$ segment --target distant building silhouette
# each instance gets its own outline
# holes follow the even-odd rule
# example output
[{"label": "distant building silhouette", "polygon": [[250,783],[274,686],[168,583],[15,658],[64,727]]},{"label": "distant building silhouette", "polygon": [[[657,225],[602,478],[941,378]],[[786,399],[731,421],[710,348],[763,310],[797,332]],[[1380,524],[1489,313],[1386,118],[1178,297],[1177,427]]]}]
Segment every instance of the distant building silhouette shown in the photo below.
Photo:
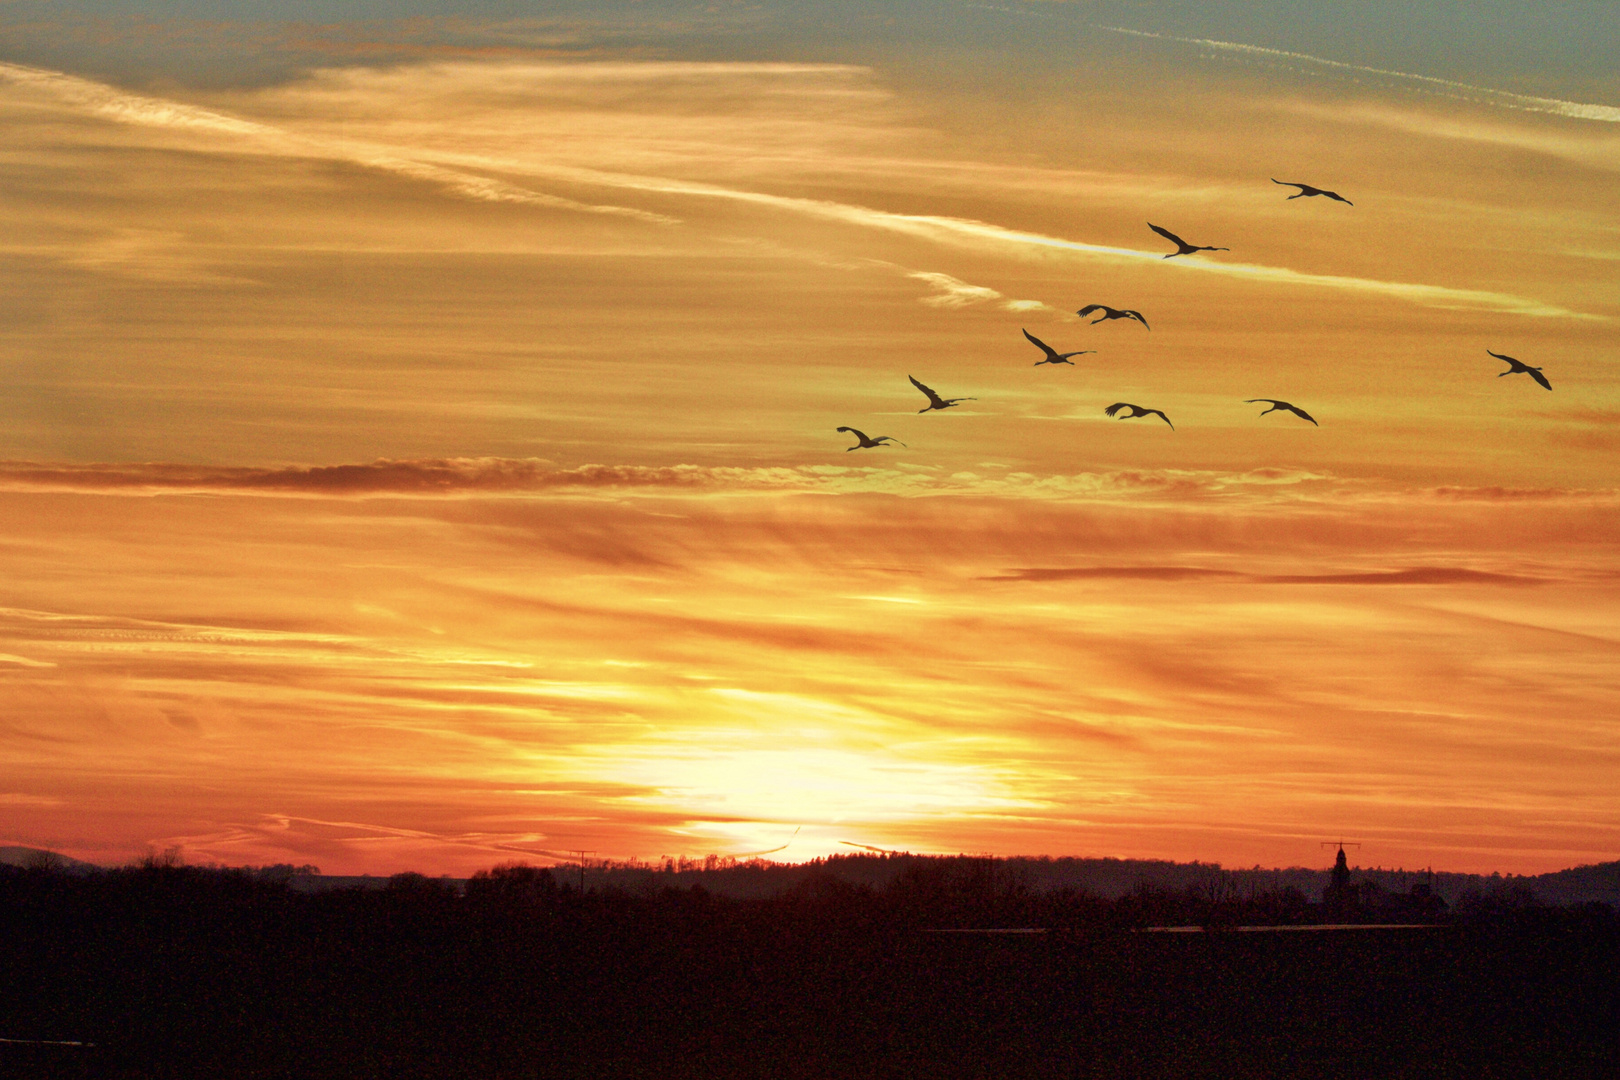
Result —
[{"label": "distant building silhouette", "polygon": [[1358,906],[1360,898],[1359,891],[1350,881],[1350,871],[1348,866],[1343,844],[1339,844],[1334,866],[1331,872],[1330,881],[1323,892],[1323,906],[1332,912],[1346,913]]},{"label": "distant building silhouette", "polygon": [[1446,902],[1434,893],[1432,879],[1413,883],[1408,893],[1388,892],[1372,875],[1353,882],[1344,848],[1355,844],[1340,842],[1328,885],[1323,889],[1322,902],[1324,913],[1338,920],[1355,922],[1365,918],[1389,920],[1433,918],[1448,909]]}]

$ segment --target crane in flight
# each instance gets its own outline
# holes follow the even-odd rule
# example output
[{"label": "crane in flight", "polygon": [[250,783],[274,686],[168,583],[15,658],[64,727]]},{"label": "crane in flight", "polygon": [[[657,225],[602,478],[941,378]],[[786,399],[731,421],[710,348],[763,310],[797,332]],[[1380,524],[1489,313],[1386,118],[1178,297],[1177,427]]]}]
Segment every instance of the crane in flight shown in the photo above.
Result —
[{"label": "crane in flight", "polygon": [[1101,317],[1092,321],[1090,325],[1096,325],[1104,321],[1120,319],[1134,319],[1150,330],[1149,324],[1139,311],[1128,309],[1116,309],[1100,304],[1090,304],[1076,312],[1081,319],[1094,312],[1102,312]]},{"label": "crane in flight", "polygon": [[913,377],[908,375],[908,379],[914,386],[925,394],[929,400],[929,405],[918,412],[925,413],[932,410],[945,409],[956,405],[963,401],[978,400],[973,397],[963,397],[947,399],[943,399],[933,390]]},{"label": "crane in flight", "polygon": [[1303,410],[1287,402],[1274,399],[1245,399],[1246,403],[1269,403],[1271,407],[1259,414],[1263,416],[1270,412],[1281,410],[1291,412],[1317,426],[1320,426],[1310,415]]},{"label": "crane in flight", "polygon": [[1527,365],[1515,358],[1494,352],[1487,349],[1488,354],[1498,359],[1508,362],[1510,366],[1509,370],[1499,373],[1499,377],[1517,373],[1529,374],[1534,380],[1546,389],[1550,391],[1552,387],[1540,368]]},{"label": "crane in flight", "polygon": [[1071,356],[1095,352],[1095,350],[1083,350],[1060,354],[1053,349],[1044,342],[1024,329],[1023,333],[1026,338],[1042,350],[1047,355],[1044,360],[1035,362],[1034,366],[1040,366],[1044,364],[1056,364],[1063,363],[1072,366]]},{"label": "crane in flight", "polygon": [[1323,189],[1307,184],[1295,182],[1283,182],[1272,178],[1273,183],[1283,186],[1292,186],[1300,189],[1299,193],[1288,197],[1286,201],[1302,197],[1319,196],[1324,196],[1333,200],[1342,202],[1348,205],[1355,205],[1349,200],[1344,198],[1336,192]]},{"label": "crane in flight", "polygon": [[1200,251],[1229,251],[1230,248],[1192,245],[1168,230],[1149,222],[1150,229],[1179,246],[1177,251],[1165,256],[1166,259],[1182,255],[1191,254]]},{"label": "crane in flight", "polygon": [[886,443],[895,443],[901,446],[907,446],[903,442],[886,435],[874,437],[870,437],[860,430],[845,426],[841,426],[835,429],[839,432],[852,434],[858,438],[859,442],[856,446],[848,447],[846,452],[858,449],[873,448]]},{"label": "crane in flight", "polygon": [[1104,411],[1110,417],[1125,409],[1133,410],[1119,419],[1129,419],[1143,417],[1150,415],[1156,415],[1174,430],[1174,426],[1163,411],[1156,409],[1149,409],[1133,404],[1121,402],[1108,406]]}]

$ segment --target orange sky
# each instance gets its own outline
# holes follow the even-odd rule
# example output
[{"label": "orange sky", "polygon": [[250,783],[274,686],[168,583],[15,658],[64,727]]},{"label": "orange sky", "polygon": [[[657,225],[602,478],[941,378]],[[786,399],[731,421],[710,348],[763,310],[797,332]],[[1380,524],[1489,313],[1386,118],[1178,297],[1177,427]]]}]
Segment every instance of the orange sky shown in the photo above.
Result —
[{"label": "orange sky", "polygon": [[[1117,855],[1284,865],[1321,863],[1320,839],[1356,838],[1365,863],[1531,873],[1620,855],[1620,487],[1618,109],[1310,71],[1212,45],[1181,63],[1152,41],[1055,76],[954,80],[917,61],[722,60],[607,49],[332,67],[238,85],[107,79],[17,61],[0,67],[0,270],[8,302],[0,334],[0,839],[108,862],[177,844],[192,861],[318,863],[327,872],[453,872],[582,848],[610,857],[760,853],[804,859],[855,843],[924,851]],[[1231,251],[1171,259],[1146,221]],[[1153,328],[1075,318],[1092,301],[1142,310]],[[972,402],[927,416],[907,375]],[[1270,177],[1333,187],[1356,203],[1294,199]],[[1041,368],[1020,328],[1086,357]],[[1553,393],[1503,369],[1487,348],[1545,367]],[[1163,409],[1176,425],[1104,417],[1115,400]],[[908,444],[851,453],[839,424]],[[1249,404],[1254,396],[1293,400],[1322,426]]]}]

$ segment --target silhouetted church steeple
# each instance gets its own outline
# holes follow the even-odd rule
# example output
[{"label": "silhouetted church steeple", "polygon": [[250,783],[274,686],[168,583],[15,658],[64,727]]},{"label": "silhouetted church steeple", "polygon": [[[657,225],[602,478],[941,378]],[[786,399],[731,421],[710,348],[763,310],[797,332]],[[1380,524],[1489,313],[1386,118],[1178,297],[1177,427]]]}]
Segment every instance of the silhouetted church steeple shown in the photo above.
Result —
[{"label": "silhouetted church steeple", "polygon": [[1335,864],[1331,873],[1331,883],[1330,888],[1335,892],[1341,892],[1348,887],[1350,874],[1344,849],[1342,845],[1338,848]]},{"label": "silhouetted church steeple", "polygon": [[1335,863],[1330,875],[1330,881],[1323,893],[1323,903],[1328,910],[1347,915],[1356,905],[1359,899],[1358,888],[1350,883],[1350,873],[1345,852],[1345,842],[1338,842]]}]

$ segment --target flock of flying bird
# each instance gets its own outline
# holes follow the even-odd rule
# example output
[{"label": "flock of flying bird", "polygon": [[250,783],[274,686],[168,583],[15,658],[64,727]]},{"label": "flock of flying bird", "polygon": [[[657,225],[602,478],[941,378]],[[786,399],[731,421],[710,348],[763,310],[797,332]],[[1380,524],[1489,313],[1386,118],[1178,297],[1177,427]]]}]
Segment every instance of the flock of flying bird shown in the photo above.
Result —
[{"label": "flock of flying bird", "polygon": [[[1083,319],[1095,313],[1100,317],[1090,321],[1090,326],[1113,320],[1133,320],[1152,330],[1141,312],[1092,303],[1078,310],[1076,314]],[[1174,430],[1174,425],[1163,411],[1126,402],[1117,402],[1106,407],[1103,412],[1111,418],[1128,419],[1157,416]],[[1096,352],[1090,349],[1060,353],[1024,328],[1023,336],[1045,354],[1034,366],[1064,364],[1073,365],[1072,357]],[[1203,251],[1229,251],[1226,247],[1194,245],[1162,227],[1148,222],[1150,229],[1176,245],[1176,251],[1163,257],[1167,259]],[[1497,377],[1520,373],[1526,374],[1547,390],[1553,389],[1540,368],[1528,365],[1517,359],[1487,349],[1488,354],[1509,364],[1509,368]],[[913,376],[908,376],[911,383],[927,397],[928,403],[919,413],[946,409],[977,398],[971,397],[944,398]],[[1351,205],[1355,205],[1336,192],[1299,182],[1285,182],[1272,178],[1272,183],[1301,189],[1287,200],[1317,196]],[[878,447],[887,444],[908,445],[888,435],[872,437],[853,427],[839,426],[836,431],[855,436],[859,442],[848,451]],[[1289,412],[1319,427],[1317,421],[1304,410],[1286,401],[1268,398],[1244,399],[1246,404],[1265,403],[1269,406],[1260,416],[1276,411]]]}]

